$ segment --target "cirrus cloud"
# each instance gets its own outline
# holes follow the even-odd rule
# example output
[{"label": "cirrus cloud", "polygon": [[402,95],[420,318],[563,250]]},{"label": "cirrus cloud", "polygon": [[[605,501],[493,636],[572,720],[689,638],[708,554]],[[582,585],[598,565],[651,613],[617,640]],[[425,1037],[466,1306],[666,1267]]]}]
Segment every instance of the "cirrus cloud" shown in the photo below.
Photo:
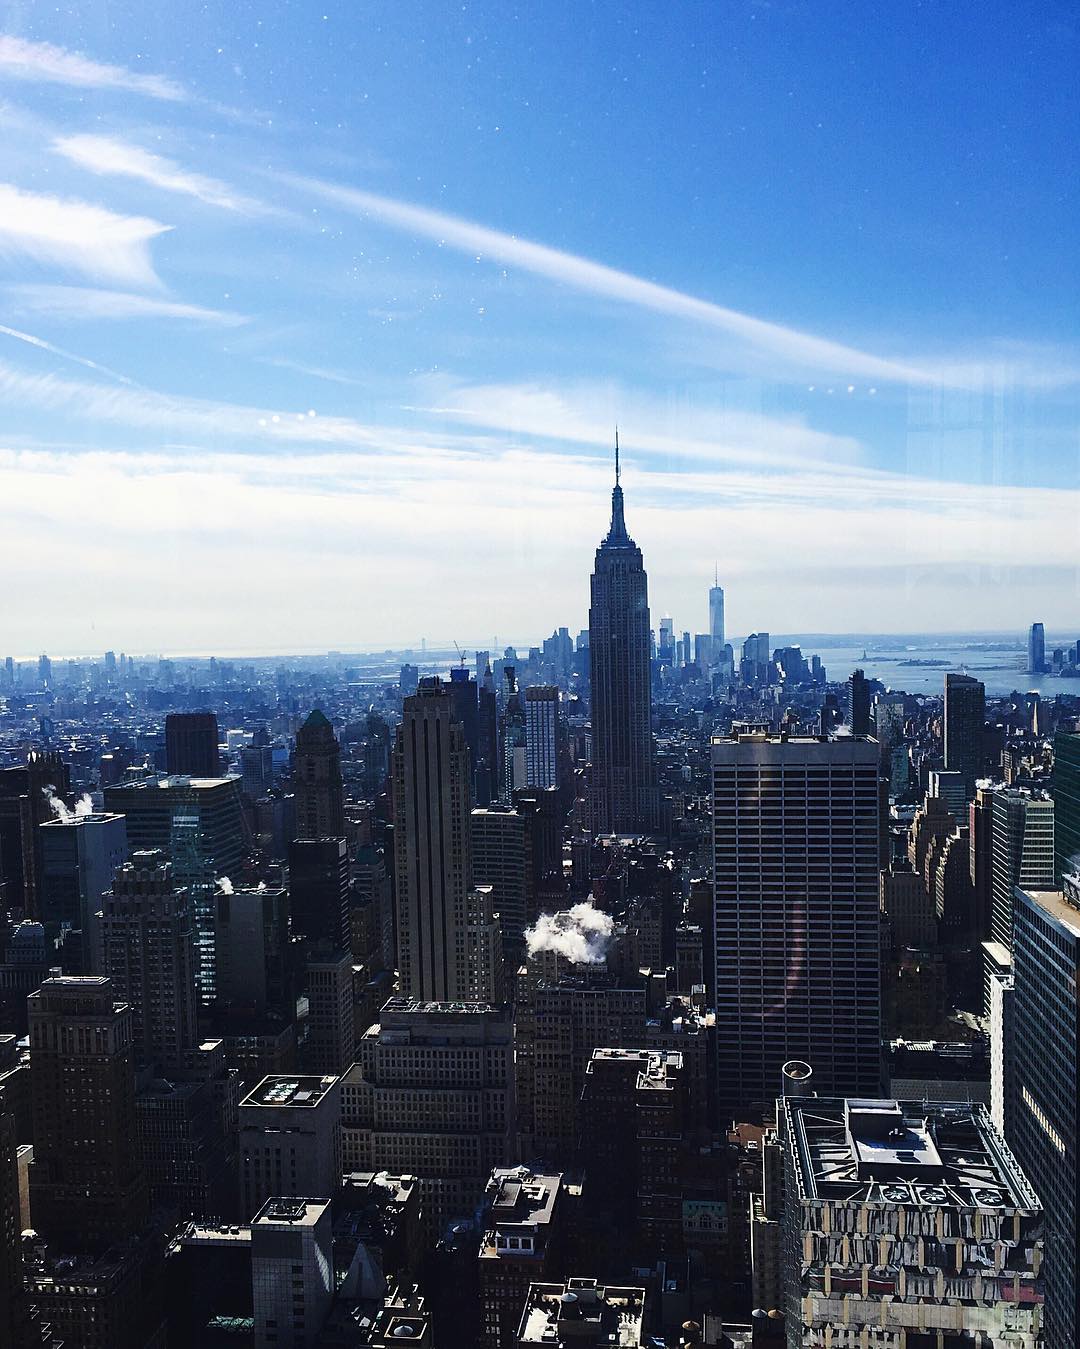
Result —
[{"label": "cirrus cloud", "polygon": [[123,91],[171,102],[184,102],[189,97],[181,85],[161,75],[137,73],[120,66],[96,61],[84,55],[48,43],[31,41],[12,35],[0,35],[0,74],[31,82],[54,83],[79,88]]},{"label": "cirrus cloud", "polygon": [[27,192],[9,184],[0,184],[0,256],[26,258],[101,278],[137,286],[156,287],[160,285],[150,257],[150,241],[172,228],[148,217],[121,215],[88,202]]}]

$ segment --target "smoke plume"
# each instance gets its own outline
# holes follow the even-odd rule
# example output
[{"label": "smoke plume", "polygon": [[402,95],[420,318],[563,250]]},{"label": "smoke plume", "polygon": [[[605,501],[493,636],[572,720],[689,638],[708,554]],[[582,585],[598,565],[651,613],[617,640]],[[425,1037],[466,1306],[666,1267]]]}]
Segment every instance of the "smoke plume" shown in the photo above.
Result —
[{"label": "smoke plume", "polygon": [[558,913],[541,915],[533,926],[526,930],[525,937],[528,955],[532,956],[544,951],[553,951],[576,964],[594,964],[604,960],[613,933],[613,920],[609,915],[594,907],[590,901],[584,901]]},{"label": "smoke plume", "polygon": [[217,878],[217,883],[222,894],[229,895],[234,894],[234,886],[229,877],[225,876]]}]

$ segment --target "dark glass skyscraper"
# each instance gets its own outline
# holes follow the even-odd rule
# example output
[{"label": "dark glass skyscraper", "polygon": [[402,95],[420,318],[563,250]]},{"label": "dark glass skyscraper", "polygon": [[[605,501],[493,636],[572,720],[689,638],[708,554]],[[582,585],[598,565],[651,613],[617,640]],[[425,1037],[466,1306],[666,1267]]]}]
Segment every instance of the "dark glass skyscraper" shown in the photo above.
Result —
[{"label": "dark glass skyscraper", "polygon": [[219,731],[216,715],[211,712],[192,712],[188,713],[170,713],[166,718],[166,761],[168,774],[204,778],[218,778],[220,771],[218,744]]},{"label": "dark glass skyscraper", "polygon": [[589,623],[592,737],[592,825],[597,832],[640,833],[654,829],[657,809],[655,763],[651,723],[650,636],[647,579],[641,551],[626,530],[616,447],[616,480],[612,495],[610,531],[597,549],[592,579]]},{"label": "dark glass skyscraper", "polygon": [[864,737],[870,735],[871,723],[871,698],[869,685],[863,669],[856,669],[849,678],[847,690],[847,720],[853,736]]},{"label": "dark glass skyscraper", "polygon": [[1046,667],[1045,658],[1045,632],[1044,623],[1037,622],[1032,624],[1029,631],[1028,646],[1028,674],[1038,674],[1044,672]]},{"label": "dark glass skyscraper", "polygon": [[1055,809],[1055,869],[1058,882],[1066,875],[1075,873],[1080,867],[1080,734],[1061,731],[1055,736],[1052,787]]},{"label": "dark glass skyscraper", "polygon": [[948,672],[945,676],[944,707],[944,756],[946,770],[960,772],[963,777],[965,791],[969,800],[974,797],[975,783],[982,771],[982,740],[985,715],[985,689],[983,684],[972,676]]}]

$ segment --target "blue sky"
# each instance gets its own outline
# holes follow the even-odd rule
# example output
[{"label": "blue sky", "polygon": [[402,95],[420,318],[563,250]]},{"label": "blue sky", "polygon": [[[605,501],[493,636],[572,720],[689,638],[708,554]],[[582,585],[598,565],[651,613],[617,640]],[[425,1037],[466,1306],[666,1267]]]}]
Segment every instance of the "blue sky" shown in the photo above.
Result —
[{"label": "blue sky", "polygon": [[630,528],[645,550],[654,613],[701,631],[715,558],[734,632],[1020,629],[1036,617],[1065,632],[1080,626],[1080,204],[1077,185],[1079,21],[1071,4],[673,3],[102,4],[56,8],[0,3],[0,567],[5,651],[274,651],[441,641],[526,641],[585,621],[592,550],[605,529],[612,426],[620,424]]}]

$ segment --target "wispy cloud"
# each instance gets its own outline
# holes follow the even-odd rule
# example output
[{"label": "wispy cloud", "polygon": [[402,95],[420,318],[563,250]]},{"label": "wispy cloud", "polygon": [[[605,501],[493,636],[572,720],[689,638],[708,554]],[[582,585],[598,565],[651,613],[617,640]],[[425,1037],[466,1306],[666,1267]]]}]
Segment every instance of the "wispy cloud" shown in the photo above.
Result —
[{"label": "wispy cloud", "polygon": [[470,254],[517,267],[567,286],[652,311],[701,323],[806,368],[822,369],[869,378],[906,382],[936,382],[936,376],[918,367],[871,354],[732,310],[573,254],[561,251],[453,216],[372,193],[288,174],[287,180],[357,214]]},{"label": "wispy cloud", "polygon": [[828,466],[859,461],[862,448],[853,437],[815,430],[794,419],[783,419],[713,406],[701,410],[680,406],[675,412],[661,400],[630,392],[615,382],[591,381],[556,385],[541,382],[473,385],[429,376],[418,385],[432,399],[428,405],[408,409],[473,425],[513,432],[518,435],[611,450],[616,423],[630,429],[624,438],[632,454],[672,461],[702,460],[717,463],[745,463],[761,468]]},{"label": "wispy cloud", "polygon": [[[296,175],[278,174],[279,179],[331,202],[351,213],[455,249],[478,259],[484,257],[572,288],[645,310],[689,321],[721,333],[761,355],[784,363],[784,372],[770,366],[773,379],[791,371],[874,381],[931,386],[979,387],[985,375],[987,361],[957,361],[951,358],[910,360],[876,355],[832,340],[749,315],[599,263],[457,217],[381,195]],[[1055,366],[1013,367],[1013,378],[1038,387],[1058,387],[1080,382],[1080,362],[1066,361]],[[989,358],[1001,364],[1001,354]]]},{"label": "wispy cloud", "polygon": [[142,216],[124,216],[85,202],[30,193],[7,184],[0,184],[0,256],[21,256],[117,282],[152,287],[160,285],[150,258],[149,242],[171,227]]},{"label": "wispy cloud", "polygon": [[86,56],[48,43],[34,42],[11,35],[0,35],[0,74],[28,81],[60,84],[78,88],[124,91],[170,102],[187,101],[187,93],[180,84],[160,75],[138,73],[120,66],[98,62]]},{"label": "wispy cloud", "polygon": [[166,191],[182,194],[219,208],[250,215],[265,213],[268,209],[259,201],[235,192],[227,183],[215,178],[187,170],[171,159],[148,152],[140,147],[110,137],[88,134],[56,137],[53,149],[80,167],[96,174],[129,177]]},{"label": "wispy cloud", "polygon": [[90,359],[68,351],[34,335],[0,324],[0,334],[22,342],[36,348],[104,375],[126,385],[133,385],[134,381],[104,365]]},{"label": "wispy cloud", "polygon": [[355,387],[366,387],[366,381],[339,371],[309,364],[288,358],[276,357],[261,358],[268,365],[287,370],[309,377],[340,385]]},{"label": "wispy cloud", "polygon": [[8,293],[21,310],[68,320],[115,320],[167,318],[235,328],[247,322],[246,315],[135,293],[84,287],[43,284],[23,284],[10,287]]}]

